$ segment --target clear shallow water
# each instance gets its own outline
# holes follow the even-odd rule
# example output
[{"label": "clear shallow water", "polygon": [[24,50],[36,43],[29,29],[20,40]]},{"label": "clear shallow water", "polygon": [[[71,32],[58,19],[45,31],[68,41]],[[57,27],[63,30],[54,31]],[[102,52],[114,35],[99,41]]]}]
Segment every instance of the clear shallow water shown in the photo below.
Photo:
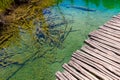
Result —
[{"label": "clear shallow water", "polygon": [[[11,76],[10,79],[11,80],[54,80],[55,78],[55,72],[59,70],[62,71],[62,64],[69,61],[73,52],[74,52],[78,49],[84,44],[83,41],[88,38],[87,37],[88,33],[94,30],[98,29],[99,26],[101,26],[107,21],[114,15],[118,14],[120,11],[119,7],[115,6],[109,7],[114,3],[106,3],[106,6],[104,1],[104,3],[103,4],[102,0],[98,0],[99,2],[92,0],[88,0],[92,2],[87,3],[84,1],[88,1],[86,0],[74,0],[74,2],[72,4],[69,0],[65,0],[57,6],[53,6],[49,8],[47,9],[49,9],[51,13],[50,16],[53,17],[49,19],[54,21],[51,21],[57,24],[63,22],[63,17],[64,15],[66,22],[67,20],[68,31],[72,26],[72,30],[67,37],[62,45],[62,48],[56,48],[55,50],[51,51],[47,51],[45,56],[41,56],[40,54],[40,57],[34,60],[30,60],[24,64],[22,64],[22,69],[21,67],[20,69],[21,65],[16,65],[16,64],[8,66],[9,67],[0,68],[0,80],[6,80],[7,77]],[[23,63],[27,58],[29,59],[32,55],[34,53],[40,49],[33,43],[31,38],[31,34],[27,33],[26,34],[22,33],[20,33],[22,37],[21,42],[20,40],[21,46],[10,45],[12,46],[11,47],[7,49],[8,53],[20,53],[15,56],[19,56],[19,58],[15,59],[16,57],[14,59],[19,61],[16,62]],[[97,10],[95,11],[87,11],[76,8],[72,8],[73,5],[78,7],[82,6],[87,7],[90,9]],[[50,50],[49,49],[47,45],[45,45],[43,49],[43,50],[39,50],[39,53],[45,53],[44,50]],[[56,28],[64,28],[66,23],[62,23],[64,24],[57,25]],[[47,19],[49,14],[49,13],[44,15]],[[97,4],[95,3],[98,3],[98,6],[96,6]],[[11,75],[12,73],[12,77]]]}]

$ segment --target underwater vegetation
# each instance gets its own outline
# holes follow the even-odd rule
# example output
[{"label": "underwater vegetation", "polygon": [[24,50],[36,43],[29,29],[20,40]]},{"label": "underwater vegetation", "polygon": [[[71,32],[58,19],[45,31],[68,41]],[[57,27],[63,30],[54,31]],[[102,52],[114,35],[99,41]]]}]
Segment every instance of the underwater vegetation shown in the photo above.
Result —
[{"label": "underwater vegetation", "polygon": [[[10,41],[14,41],[14,39],[16,43],[18,42],[16,42],[16,36],[18,39],[19,35],[19,32],[23,30],[26,31],[30,32],[32,28],[33,29],[34,29],[34,25],[33,24],[36,18],[36,20],[39,20],[39,18],[44,18],[42,13],[42,9],[54,4],[55,4],[55,1],[53,0],[50,4],[49,0],[46,0],[49,2],[41,4],[43,2],[39,0],[28,0],[31,2],[22,4],[21,5],[16,2],[12,2],[15,4],[10,6],[13,6],[11,7],[6,7],[2,6],[7,9],[3,10],[5,9],[1,8],[3,11],[3,13],[1,13],[0,22],[1,26],[0,27],[0,36],[1,34],[0,41],[0,48],[4,48],[9,46],[11,44],[9,43]],[[1,0],[1,2],[3,5],[5,1],[3,0],[3,3]],[[6,10],[7,12],[9,14],[6,14]],[[7,44],[5,43],[8,41],[9,41]],[[16,1],[20,1],[18,0],[13,0]],[[41,6],[38,5],[42,4],[41,5]],[[9,8],[9,12],[8,10]],[[16,34],[13,34],[14,33]]]},{"label": "underwater vegetation", "polygon": [[[12,65],[14,66],[14,65],[18,66],[16,70],[5,78],[7,80],[8,80],[11,78],[26,65],[29,61],[33,61],[39,58],[43,58],[45,57],[50,58],[49,60],[49,64],[56,62],[60,62],[64,59],[63,58],[59,60],[56,57],[56,52],[53,52],[58,48],[62,48],[62,44],[66,38],[72,30],[72,28],[71,26],[68,30],[67,22],[68,23],[65,19],[63,15],[59,18],[60,17],[56,15],[52,15],[52,14],[48,7],[56,4],[57,3],[53,0],[54,1],[48,0],[44,1],[38,0],[31,0],[28,2],[21,2],[21,4],[18,4],[18,2],[12,2],[14,3],[14,7],[13,5],[9,5],[13,7],[6,7],[1,14],[1,18],[0,18],[2,26],[0,26],[1,31],[0,34],[0,68],[4,70],[4,68],[6,68]],[[61,22],[57,23],[53,22],[58,19],[59,20],[60,18]],[[58,28],[61,26],[62,26],[62,28]]]},{"label": "underwater vegetation", "polygon": [[[52,15],[52,14],[48,7],[51,6],[56,5],[56,1],[54,0],[13,0],[13,2],[8,2],[10,5],[6,7],[2,6],[1,11],[2,9],[0,20],[0,63],[0,69],[3,69],[3,71],[8,72],[6,68],[12,68],[9,66],[18,66],[12,71],[14,72],[8,75],[3,75],[6,77],[3,77],[1,74],[0,78],[1,80],[1,75],[3,79],[4,80],[8,80],[13,77],[16,73],[22,69],[27,63],[31,61],[35,61],[37,59],[46,57],[47,59],[48,57],[48,62],[46,62],[50,64],[56,62],[60,62],[64,59],[63,58],[59,60],[60,59],[56,58],[56,54],[55,50],[58,48],[62,48],[62,44],[66,38],[72,30],[72,28],[67,29],[67,23],[63,16],[59,18],[58,17],[57,15]],[[57,19],[60,19],[62,21],[58,23],[53,22]],[[59,26],[62,26],[62,28],[59,28]],[[3,4],[2,0],[1,3]]]},{"label": "underwater vegetation", "polygon": [[[66,28],[60,29],[59,27],[69,24],[68,23],[66,20],[62,19],[63,18],[57,15],[53,14],[52,14],[49,8],[46,9],[45,10],[44,8],[43,13],[45,17],[45,21],[43,23],[43,19],[41,22],[41,19],[38,23],[37,21],[36,28],[36,34],[38,39],[36,40],[42,44],[42,41],[49,42],[49,45],[53,47],[54,45],[54,47],[58,47],[59,48],[64,41],[65,39],[68,35],[66,34],[69,34],[71,32],[72,28],[71,28],[68,30],[66,30],[67,26],[64,27]],[[47,29],[48,27],[47,31],[49,31],[45,33],[43,26],[44,27],[43,25],[46,24],[48,25]]]},{"label": "underwater vegetation", "polygon": [[[53,25],[47,23],[43,23],[47,20],[43,20],[46,18],[44,18],[44,14],[48,13],[50,14],[49,10],[44,10],[42,9],[46,8],[51,5],[55,5],[57,2],[54,0],[53,0],[49,2],[49,0],[45,3],[43,2],[45,1],[35,0],[12,0],[14,1],[10,1],[12,2],[8,4],[11,4],[10,7],[5,7],[3,6],[5,9],[0,8],[5,12],[1,13],[0,22],[1,27],[0,28],[0,36],[1,34],[0,41],[0,49],[8,47],[11,43],[11,41],[17,43],[15,44],[19,44],[20,36],[19,32],[20,33],[23,32],[27,32],[32,33],[32,30],[35,30],[35,24],[33,23],[39,22],[41,20],[43,24],[42,25],[42,30],[45,36],[46,34],[46,36],[50,35],[49,32],[50,31],[49,28],[55,26],[53,27],[58,26],[66,23],[55,24],[51,24]],[[2,1],[0,2],[4,4],[3,2]],[[39,6],[40,5],[42,6]],[[13,34],[14,33],[16,34]],[[52,40],[52,37],[51,38]]]}]

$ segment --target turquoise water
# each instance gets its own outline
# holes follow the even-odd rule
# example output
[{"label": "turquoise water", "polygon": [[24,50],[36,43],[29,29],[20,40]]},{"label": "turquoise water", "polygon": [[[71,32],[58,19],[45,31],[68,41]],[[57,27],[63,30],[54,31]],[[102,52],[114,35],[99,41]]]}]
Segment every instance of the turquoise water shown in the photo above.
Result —
[{"label": "turquoise water", "polygon": [[[46,19],[51,18],[47,21],[45,22],[49,23],[53,23],[58,25],[55,25],[55,29],[59,29],[64,30],[65,26],[67,26],[67,33],[72,27],[72,29],[62,44],[61,47],[56,47],[55,49],[51,50],[50,45],[49,47],[48,43],[41,43],[45,45],[41,47],[40,48],[39,44],[33,42],[31,38],[31,34],[27,33],[24,33],[20,32],[21,36],[20,46],[14,45],[12,42],[10,47],[6,49],[7,53],[18,53],[10,59],[13,59],[14,62],[18,62],[10,65],[6,67],[0,67],[0,80],[7,80],[5,79],[12,80],[55,80],[55,72],[59,70],[62,71],[62,65],[63,63],[67,63],[70,60],[72,53],[81,48],[84,44],[84,40],[88,38],[87,36],[89,33],[90,32],[95,30],[99,28],[99,26],[101,26],[106,22],[111,19],[113,15],[117,15],[120,11],[120,9],[117,3],[115,2],[107,2],[108,0],[98,0],[73,0],[73,2],[72,2],[69,0],[64,0],[56,6],[52,6],[46,9],[50,11],[51,12],[45,13],[44,12],[44,16]],[[36,53],[37,53],[37,55],[33,55]],[[32,36],[35,36],[33,33]],[[40,25],[36,25],[37,27]],[[35,32],[35,30],[32,31]],[[41,35],[38,36],[41,37]],[[114,3],[114,7],[113,5]],[[89,11],[88,9],[89,7]]]}]

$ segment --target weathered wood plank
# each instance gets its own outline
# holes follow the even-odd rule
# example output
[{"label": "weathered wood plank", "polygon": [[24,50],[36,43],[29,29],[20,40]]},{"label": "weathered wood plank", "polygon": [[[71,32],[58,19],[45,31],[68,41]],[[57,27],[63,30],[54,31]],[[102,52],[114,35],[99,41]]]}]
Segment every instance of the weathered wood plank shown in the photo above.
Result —
[{"label": "weathered wood plank", "polygon": [[119,17],[115,15],[114,14],[113,18],[118,19],[120,19],[120,17]]},{"label": "weathered wood plank", "polygon": [[116,49],[120,50],[120,47],[119,46],[109,42],[96,37],[92,36],[93,37],[89,37],[92,39],[102,43],[110,46]]},{"label": "weathered wood plank", "polygon": [[100,29],[102,29],[108,32],[110,32],[117,35],[120,35],[120,31],[117,31],[113,29],[108,27],[100,26]]},{"label": "weathered wood plank", "polygon": [[[102,56],[99,54],[90,50],[85,47],[82,47],[81,50],[82,50],[88,54],[94,56],[94,57],[99,59],[99,60],[103,61],[102,64],[103,62],[115,67],[119,69],[120,67],[116,66],[119,65],[109,59],[104,57],[105,56]],[[116,65],[115,66],[115,64],[116,64]]]},{"label": "weathered wood plank", "polygon": [[[93,46],[92,44],[89,43],[97,44],[98,45],[108,50],[111,51],[115,53],[115,56],[118,56],[119,57],[120,56],[120,50],[113,48],[114,47],[109,46],[102,43],[94,40],[91,40],[91,39],[85,40],[86,43],[90,44],[91,46]],[[114,54],[113,54],[114,55]],[[119,56],[118,55],[119,55]]]},{"label": "weathered wood plank", "polygon": [[56,73],[56,77],[61,80],[69,80],[59,71]]},{"label": "weathered wood plank", "polygon": [[98,31],[102,33],[104,33],[115,37],[120,40],[120,35],[115,34],[110,32],[103,29],[99,29]]},{"label": "weathered wood plank", "polygon": [[113,18],[109,21],[113,20],[112,21],[119,23],[120,23],[119,20],[120,22],[120,19],[114,18]]},{"label": "weathered wood plank", "polygon": [[118,23],[111,22],[107,22],[107,24],[109,24],[113,26],[115,26],[119,28],[120,28],[120,24]]},{"label": "weathered wood plank", "polygon": [[78,60],[72,57],[70,61],[71,62],[76,63],[81,66],[88,70],[90,72],[102,79],[105,80],[113,80],[111,79],[107,76],[106,76],[97,70],[90,66],[86,64],[81,61]]},{"label": "weathered wood plank", "polygon": [[102,39],[111,41],[111,43],[116,43],[114,44],[120,45],[120,39],[110,35],[100,31],[95,31],[92,33],[90,33],[90,36],[96,36]]},{"label": "weathered wood plank", "polygon": [[114,19],[111,20],[107,22],[110,22],[120,24],[120,20]]},{"label": "weathered wood plank", "polygon": [[87,71],[83,68],[77,64],[72,62],[69,62],[69,66],[70,65],[76,69],[82,74],[89,78],[91,80],[98,80],[95,76]]},{"label": "weathered wood plank", "polygon": [[[120,57],[116,55],[115,54],[115,53],[109,50],[105,49],[97,44],[89,41],[88,39],[88,41],[86,40],[85,42],[90,45],[91,45],[92,47],[88,47],[90,46],[84,46],[88,48],[89,48],[93,51],[96,52],[101,55],[111,60],[120,64],[120,60],[119,62],[120,58]],[[93,48],[92,49],[93,46],[95,48]],[[120,66],[120,65],[119,64],[119,66]]]},{"label": "weathered wood plank", "polygon": [[115,44],[119,46],[120,44],[120,40],[117,38],[103,33],[100,33],[99,31],[95,31],[89,34],[91,36],[97,37],[101,39],[105,40],[111,43]]},{"label": "weathered wood plank", "polygon": [[120,28],[106,23],[105,22],[104,26],[107,27],[111,28],[115,30],[120,31]]},{"label": "weathered wood plank", "polygon": [[[93,53],[90,53],[89,54],[88,53],[86,54],[78,50],[76,51],[76,53],[79,53],[75,55],[78,55],[79,56],[79,55],[85,57],[93,61],[94,62],[98,64],[99,64],[105,67],[108,70],[115,74],[116,76],[120,77],[120,72],[119,72],[119,69],[116,68],[115,65],[111,61],[108,60],[107,62],[105,59],[101,59],[96,57],[96,55],[93,54]],[[118,65],[117,67],[119,67]],[[82,54],[81,54],[82,53]],[[93,55],[92,54],[93,54]],[[104,60],[105,60],[105,61]]]},{"label": "weathered wood plank", "polygon": [[63,73],[63,75],[67,77],[68,80],[78,80],[76,78],[67,71],[65,70]]},{"label": "weathered wood plank", "polygon": [[[113,79],[119,79],[119,77],[110,72],[102,66],[101,65],[96,63],[93,61],[89,59],[79,55],[73,54],[73,56],[71,56],[77,59],[83,61],[81,62],[85,62],[85,63],[90,65],[102,72],[104,74],[112,78]],[[75,65],[74,65],[72,66],[77,66]],[[93,79],[91,80],[96,80],[94,79]],[[74,63],[73,62],[73,64],[74,64]],[[82,73],[82,70],[81,71]]]},{"label": "weathered wood plank", "polygon": [[[85,48],[87,48],[88,50],[92,51],[112,61],[113,64],[114,64],[115,66],[120,66],[120,61],[119,61],[120,59],[117,56],[111,56],[112,55],[104,54],[104,52],[99,51],[98,49],[95,49],[86,45]],[[120,69],[120,67],[118,67]],[[109,52],[108,52],[109,53]],[[118,60],[118,61],[117,61]]]},{"label": "weathered wood plank", "polygon": [[[116,75],[120,76],[120,69],[119,68],[120,66],[116,66],[115,63],[112,63],[114,62],[104,57],[99,55],[100,54],[97,54],[94,52],[86,48],[83,48],[81,49],[89,54],[91,54],[95,57],[98,58],[103,61],[104,67],[109,70],[115,73],[116,73]],[[107,60],[107,61],[106,62],[106,60]]]},{"label": "weathered wood plank", "polygon": [[115,46],[119,49],[120,49],[120,43],[108,38],[98,34],[89,34],[91,39],[92,37],[97,38],[99,38],[97,39],[103,40],[109,43],[114,45]]},{"label": "weathered wood plank", "polygon": [[74,75],[77,79],[82,80],[90,80],[84,76],[71,67],[67,64],[65,63],[63,66],[63,68],[69,72],[70,74]]},{"label": "weathered wood plank", "polygon": [[111,18],[119,19],[120,20],[119,14],[118,16],[115,15]]}]

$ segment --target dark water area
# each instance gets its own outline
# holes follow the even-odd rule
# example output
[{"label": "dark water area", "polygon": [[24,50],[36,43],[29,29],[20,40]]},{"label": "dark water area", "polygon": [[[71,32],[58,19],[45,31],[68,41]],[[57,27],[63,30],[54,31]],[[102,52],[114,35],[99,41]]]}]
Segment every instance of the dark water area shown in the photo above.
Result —
[{"label": "dark water area", "polygon": [[[31,29],[32,33],[30,33],[20,28],[21,31],[19,33],[21,37],[19,43],[21,44],[19,45],[14,44],[14,42],[11,42],[11,45],[7,48],[3,48],[0,52],[0,80],[51,80],[55,80],[55,72],[59,70],[60,71],[62,71],[62,63],[66,63],[70,60],[72,53],[81,48],[84,44],[84,40],[88,38],[88,34],[92,31],[96,30],[106,22],[111,19],[113,15],[115,15],[119,14],[120,10],[120,1],[118,0],[58,0],[57,4],[53,6],[51,6],[47,8],[42,11],[43,16],[44,17],[39,20],[34,22],[35,26],[35,29]],[[47,28],[44,26],[48,25],[48,27]]]}]

